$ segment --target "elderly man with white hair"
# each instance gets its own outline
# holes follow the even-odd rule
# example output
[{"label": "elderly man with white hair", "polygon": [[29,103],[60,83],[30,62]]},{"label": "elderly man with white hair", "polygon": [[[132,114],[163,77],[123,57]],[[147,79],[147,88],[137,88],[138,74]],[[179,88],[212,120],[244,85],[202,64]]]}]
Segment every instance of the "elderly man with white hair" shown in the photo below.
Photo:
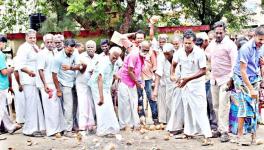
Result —
[{"label": "elderly man with white hair", "polygon": [[111,95],[111,86],[113,81],[113,77],[115,73],[116,73],[118,69],[118,65],[116,63],[122,52],[122,50],[118,47],[112,47],[110,50],[110,55],[103,61],[99,61],[95,68],[94,72],[89,81],[89,83],[91,87],[95,105],[97,124],[97,135],[100,136],[110,135],[118,133],[120,129],[116,114],[115,113]]},{"label": "elderly man with white hair", "polygon": [[[183,108],[183,104],[182,100],[178,98],[179,93],[180,95],[180,91],[178,88],[177,89],[175,84],[168,84],[169,87],[167,87],[168,93],[165,94],[170,94],[165,98],[169,99],[168,98],[172,99],[168,102],[171,102],[167,105],[170,106],[171,114],[168,120],[167,127],[166,125],[166,130],[175,135],[178,134],[182,133],[183,129],[183,124],[184,120],[183,116],[184,116]],[[166,61],[170,63],[169,66],[171,66],[172,61],[174,56],[178,54],[178,50],[176,53],[175,50],[174,45],[170,43],[165,43],[163,47],[163,54],[166,59]],[[179,74],[179,69],[175,72],[178,74]],[[158,71],[157,73],[159,73]]]},{"label": "elderly man with white hair", "polygon": [[23,86],[24,93],[25,97],[25,123],[23,128],[23,132],[25,135],[36,136],[43,136],[42,132],[39,132],[45,130],[45,127],[43,111],[39,94],[39,91],[36,85],[37,83],[37,79],[38,73],[37,64],[38,54],[39,50],[36,44],[36,33],[37,32],[32,29],[30,29],[26,34],[26,42],[20,46],[17,53],[17,58],[19,63],[18,69],[21,70],[21,83]]},{"label": "elderly man with white hair", "polygon": [[[170,70],[171,62],[167,59],[163,52],[163,46],[166,43],[167,39],[164,44],[162,41],[160,44],[162,47],[160,47],[160,51],[157,57],[157,69],[155,73],[155,84],[153,92],[153,99],[156,99],[158,104],[159,120],[160,123],[164,124],[168,123],[170,117],[171,105],[172,95],[174,87],[173,84],[170,79]],[[165,37],[167,36],[163,35],[159,38],[164,38],[165,40]]]},{"label": "elderly man with white hair", "polygon": [[94,69],[95,64],[98,62],[98,55],[95,53],[96,49],[96,44],[94,41],[90,40],[85,43],[86,51],[79,55],[79,62],[81,65],[81,70],[79,71],[78,72],[76,80],[76,86],[78,99],[78,103],[79,119],[78,118],[79,124],[79,130],[83,131],[87,130],[89,131],[93,131],[93,128],[95,125],[94,113],[95,114],[93,99],[90,86],[89,87],[88,82]]},{"label": "elderly man with white hair", "polygon": [[63,50],[64,42],[64,36],[60,34],[56,34],[55,36],[54,34],[54,43],[57,51],[59,51]]},{"label": "elderly man with white hair", "polygon": [[39,75],[41,80],[38,84],[39,89],[40,87],[41,93],[43,106],[45,118],[46,132],[47,136],[51,136],[57,134],[55,135],[60,136],[60,132],[64,131],[66,128],[65,122],[62,110],[61,103],[61,102],[56,93],[56,89],[52,78],[52,67],[55,56],[57,52],[54,48],[54,36],[51,34],[45,34],[43,38],[44,43],[45,47],[42,51],[38,53],[38,67]]}]

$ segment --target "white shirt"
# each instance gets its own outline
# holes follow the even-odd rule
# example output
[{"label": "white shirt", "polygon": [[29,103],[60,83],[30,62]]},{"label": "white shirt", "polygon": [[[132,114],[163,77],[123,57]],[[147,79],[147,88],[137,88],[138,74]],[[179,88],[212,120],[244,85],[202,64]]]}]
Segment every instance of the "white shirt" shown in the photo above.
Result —
[{"label": "white shirt", "polygon": [[79,64],[83,64],[87,65],[87,67],[84,73],[82,73],[79,71],[78,70],[76,81],[76,83],[79,83],[88,84],[88,82],[91,76],[91,72],[95,69],[95,65],[98,63],[99,59],[99,55],[95,53],[93,58],[90,57],[86,51],[82,53],[79,56],[78,61],[79,59]]},{"label": "white shirt", "polygon": [[160,52],[157,57],[157,69],[155,73],[161,77],[160,84],[161,86],[165,86],[166,84],[170,84],[172,83],[170,79],[170,70],[171,64],[165,57],[163,53],[164,52]]},{"label": "white shirt", "polygon": [[[122,59],[119,57],[116,62],[115,64],[119,67],[122,67],[123,63]],[[109,55],[105,55],[105,54],[103,51],[100,55],[99,53],[99,58],[100,56],[102,60],[104,60],[108,59]]]},{"label": "white shirt", "polygon": [[[44,71],[44,75],[46,83],[47,84],[51,84],[55,83],[53,81],[52,74],[53,62],[54,64],[55,54],[58,52],[55,50],[51,51],[46,48],[43,49],[45,50],[40,51],[38,54],[38,62],[37,60],[38,66],[37,65],[38,70],[39,70],[43,69]],[[41,80],[41,79],[37,81],[37,85],[38,87],[42,87],[44,86],[42,81]]]},{"label": "white shirt", "polygon": [[[193,76],[195,74],[202,68],[206,68],[206,58],[205,53],[203,50],[196,46],[194,46],[193,50],[187,57],[187,55],[184,48],[180,49],[173,59],[174,62],[176,62],[180,69],[180,74],[181,78]],[[191,85],[189,87],[197,88],[194,86],[193,85],[197,83],[202,83],[204,87],[205,81],[205,76],[202,76],[202,77],[195,79],[187,83],[187,85]]]},{"label": "white shirt", "polygon": [[17,62],[19,62],[18,66],[16,67],[20,70],[25,67],[34,72],[37,75],[34,77],[30,77],[28,74],[21,71],[21,76],[20,76],[22,86],[23,85],[36,85],[36,79],[38,78],[37,63],[37,57],[38,53],[34,50],[32,45],[27,42],[25,42],[18,48],[17,55]]}]

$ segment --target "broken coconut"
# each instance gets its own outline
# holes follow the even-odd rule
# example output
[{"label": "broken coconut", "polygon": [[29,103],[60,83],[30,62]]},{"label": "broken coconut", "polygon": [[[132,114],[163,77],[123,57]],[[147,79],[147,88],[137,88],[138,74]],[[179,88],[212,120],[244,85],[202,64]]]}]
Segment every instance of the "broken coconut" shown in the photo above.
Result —
[{"label": "broken coconut", "polygon": [[169,135],[165,135],[163,139],[166,141],[167,141],[171,138],[170,137]]},{"label": "broken coconut", "polygon": [[155,128],[156,130],[160,130],[161,128],[161,126],[160,125],[156,125]]},{"label": "broken coconut", "polygon": [[97,143],[98,142],[98,138],[97,140],[96,138],[92,140],[93,143]]},{"label": "broken coconut", "polygon": [[257,139],[256,142],[257,146],[258,145],[264,144],[264,140],[262,139]]},{"label": "broken coconut", "polygon": [[117,146],[115,144],[111,143],[107,144],[104,148],[104,150],[115,150]]},{"label": "broken coconut", "polygon": [[149,129],[150,131],[154,131],[156,129],[155,125],[150,125]]}]

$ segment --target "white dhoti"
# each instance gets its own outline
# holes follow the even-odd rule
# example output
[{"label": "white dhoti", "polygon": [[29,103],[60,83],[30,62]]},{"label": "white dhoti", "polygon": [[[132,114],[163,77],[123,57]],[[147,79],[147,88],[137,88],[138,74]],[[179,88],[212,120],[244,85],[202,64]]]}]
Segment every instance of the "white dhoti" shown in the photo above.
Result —
[{"label": "white dhoti", "polygon": [[44,88],[41,88],[41,93],[43,106],[45,118],[45,123],[47,136],[51,136],[55,134],[63,131],[66,129],[66,125],[65,122],[61,105],[61,101],[60,98],[57,97],[57,93],[56,89],[54,85],[48,85],[49,88],[53,90],[52,95],[52,96],[50,99],[48,93],[45,92]]},{"label": "white dhoti", "polygon": [[110,89],[103,89],[104,102],[103,105],[99,106],[98,103],[100,99],[99,100],[99,96],[98,89],[93,88],[92,91],[95,105],[97,124],[97,135],[99,136],[103,136],[109,134],[115,134],[119,132],[120,131],[120,127],[118,121],[114,108],[110,91]]},{"label": "white dhoti", "polygon": [[16,127],[15,125],[10,118],[8,114],[6,104],[6,100],[7,90],[1,90],[0,93],[0,125],[3,122],[4,127],[9,131],[13,131]]},{"label": "white dhoti", "polygon": [[41,103],[38,90],[36,86],[32,85],[25,85],[23,86],[25,98],[25,123],[23,129],[23,134],[28,135],[30,135],[37,131],[41,131],[45,130],[44,117]]},{"label": "white dhoti", "polygon": [[118,111],[119,121],[121,129],[127,126],[134,127],[138,127],[140,123],[140,122],[137,110],[138,110],[138,101],[137,90],[136,86],[132,88],[128,87],[127,85],[122,82],[119,84],[118,91]]},{"label": "white dhoti", "polygon": [[184,111],[184,134],[189,135],[193,135],[197,133],[199,133],[203,134],[206,138],[212,136],[212,134],[211,130],[207,113],[207,105],[205,87],[203,83],[198,86],[194,84],[186,86],[185,87],[181,89],[181,95],[183,103]]},{"label": "white dhoti", "polygon": [[76,83],[77,94],[78,98],[78,104],[79,118],[78,116],[79,124],[79,129],[81,130],[85,130],[95,125],[95,121],[94,116],[95,113],[94,106],[93,98],[90,86],[86,85],[88,84]]},{"label": "white dhoti", "polygon": [[14,101],[15,105],[16,117],[16,122],[19,123],[24,123],[25,121],[25,96],[23,91],[20,92],[17,88],[14,92],[15,94]]},{"label": "white dhoti", "polygon": [[181,91],[179,88],[175,88],[172,95],[171,115],[167,125],[166,128],[167,131],[176,131],[181,130],[183,129],[184,121],[184,114],[183,103],[181,97],[182,96]]},{"label": "white dhoti", "polygon": [[158,91],[157,101],[158,105],[158,113],[159,122],[164,123],[168,123],[169,119],[170,119],[172,102],[173,90],[176,87],[171,84],[165,84],[167,85],[163,85],[159,86]]}]

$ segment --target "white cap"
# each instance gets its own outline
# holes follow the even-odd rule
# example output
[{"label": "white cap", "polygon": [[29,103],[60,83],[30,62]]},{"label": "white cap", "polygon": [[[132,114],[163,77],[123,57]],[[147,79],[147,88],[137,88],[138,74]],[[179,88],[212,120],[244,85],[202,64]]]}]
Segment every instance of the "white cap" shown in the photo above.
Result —
[{"label": "white cap", "polygon": [[165,43],[163,46],[163,52],[167,52],[174,51],[175,50],[173,45],[170,43]]},{"label": "white cap", "polygon": [[204,40],[209,40],[209,38],[207,34],[208,33],[202,32],[198,33],[196,35],[197,38],[200,38]]}]

